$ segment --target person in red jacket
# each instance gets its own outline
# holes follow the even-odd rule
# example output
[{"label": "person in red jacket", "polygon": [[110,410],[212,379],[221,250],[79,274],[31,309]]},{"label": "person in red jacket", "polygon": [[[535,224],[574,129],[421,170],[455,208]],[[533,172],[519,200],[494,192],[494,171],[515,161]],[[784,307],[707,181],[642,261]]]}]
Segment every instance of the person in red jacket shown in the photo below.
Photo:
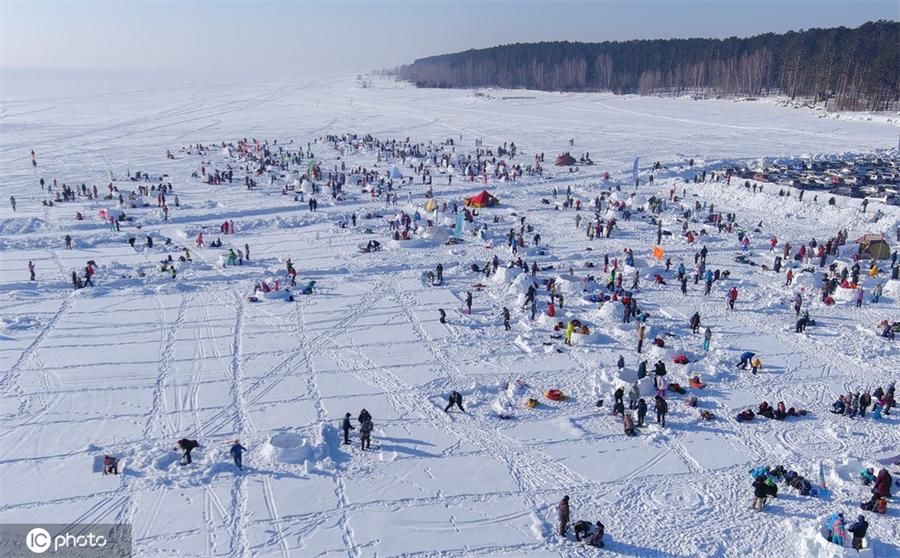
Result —
[{"label": "person in red jacket", "polygon": [[733,287],[728,294],[727,300],[729,309],[733,311],[735,302],[738,296],[738,292],[736,288],[737,287]]}]

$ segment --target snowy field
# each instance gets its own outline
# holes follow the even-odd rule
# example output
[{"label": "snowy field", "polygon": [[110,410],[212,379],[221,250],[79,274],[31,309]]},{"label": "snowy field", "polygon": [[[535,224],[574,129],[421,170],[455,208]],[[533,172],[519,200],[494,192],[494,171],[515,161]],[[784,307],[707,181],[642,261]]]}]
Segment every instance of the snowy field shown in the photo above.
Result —
[{"label": "snowy field", "polygon": [[[867,232],[884,232],[895,250],[900,208],[871,203],[864,215],[858,200],[777,196],[777,186],[746,191],[739,183],[683,183],[728,161],[754,162],[762,157],[860,153],[896,147],[900,126],[882,119],[820,118],[816,112],[767,103],[491,91],[419,90],[384,80],[362,89],[352,77],[278,81],[4,74],[0,104],[0,522],[127,522],[133,524],[135,556],[314,556],[387,557],[695,556],[829,556],[809,547],[825,515],[842,510],[851,519],[870,494],[856,476],[861,465],[877,469],[900,452],[897,413],[881,419],[844,417],[829,413],[835,397],[899,379],[900,345],[879,336],[881,320],[900,321],[900,285],[863,264],[864,303],[856,309],[848,288],[831,307],[820,302],[813,274],[796,269],[793,286],[785,287],[784,274],[734,261],[741,247],[736,235],[701,222],[689,224],[710,233],[690,245],[681,234],[684,209],[713,204],[716,212],[737,214],[737,224],[750,234],[750,260],[771,268],[770,238],[796,247],[848,229],[850,241]],[[502,202],[467,223],[463,244],[429,230],[408,241],[390,241],[387,218],[401,210],[427,218],[422,181],[400,186],[398,206],[387,207],[351,182],[339,204],[320,194],[317,213],[258,175],[259,187],[249,192],[239,160],[217,148],[202,156],[182,148],[266,139],[292,151],[307,144],[326,172],[343,163],[377,169],[382,176],[394,164],[408,177],[419,160],[378,160],[375,150],[345,148],[343,154],[321,139],[326,133],[439,143],[452,137],[457,155],[514,141],[520,152],[511,163],[531,164],[544,151],[545,177],[523,177],[514,183],[433,174],[437,202],[457,202],[488,188]],[[611,417],[613,390],[629,389],[641,359],[667,363],[667,380],[685,385],[699,374],[707,387],[668,394],[667,428],[656,426],[653,405],[637,437],[625,437],[621,417]],[[168,222],[153,193],[117,232],[97,216],[118,201],[81,198],[44,207],[39,178],[91,188],[104,195],[111,176],[126,195],[142,183],[125,178],[138,170],[173,184]],[[488,277],[470,270],[497,255],[506,268],[506,235],[524,215],[542,242],[518,254],[541,267],[536,280],[556,279],[566,300],[553,319],[545,314],[548,292],[537,290],[538,318],[523,308],[525,281],[509,269]],[[605,291],[604,254],[622,264],[624,248],[633,249],[641,287],[634,294],[649,315],[645,347],[636,353],[635,323],[621,324],[622,304],[588,302],[584,295]],[[785,465],[818,484],[823,470],[829,494],[803,497],[786,485],[762,514],[750,510],[752,467]],[[612,238],[589,239],[574,216],[592,217],[586,206],[605,189],[635,213],[626,221],[620,211]],[[556,503],[571,496],[572,519],[606,524],[606,550],[597,550],[556,535]],[[900,556],[900,517],[895,497],[886,516],[866,512],[876,557]],[[705,244],[708,269],[730,270],[708,296],[691,280],[685,297],[674,274],[681,261],[693,276],[694,255]],[[299,285],[317,281],[317,293],[249,302],[255,283],[286,281],[286,258],[292,258]],[[341,445],[340,419],[365,407],[374,417],[373,449]],[[638,207],[654,193],[667,200],[662,245],[672,262],[670,273],[651,258],[657,228]],[[808,416],[737,423],[735,415],[766,400],[808,410]],[[570,173],[551,161],[562,151],[589,152],[595,165]],[[552,325],[574,318],[591,327],[569,347]],[[794,334],[793,295],[802,291],[804,306],[818,324]],[[191,174],[234,166],[235,184],[209,185]],[[174,441],[186,437],[200,441],[193,465],[180,467]],[[96,261],[95,287],[72,290],[71,272]],[[756,376],[734,368],[740,353],[753,350],[764,362]],[[687,320],[696,310],[713,334],[709,353]],[[252,257],[241,266],[222,266],[227,249],[249,245]],[[121,476],[102,476],[97,462],[105,453],[121,457]],[[529,385],[513,396],[502,421],[495,411],[507,383]],[[248,450],[241,473],[231,463],[227,448],[237,437]],[[462,393],[467,413],[443,413],[448,392]],[[583,211],[555,209],[569,186]],[[421,279],[440,262],[445,284],[434,288]],[[631,164],[640,155],[641,186],[632,200]],[[160,259],[174,255],[178,278],[159,271]],[[223,248],[195,247],[195,237],[222,238]],[[737,286],[740,298],[730,313],[724,296]],[[362,254],[359,247],[377,239],[385,248]],[[569,397],[556,403],[543,395],[560,388]],[[654,160],[668,167],[646,184]],[[878,304],[868,300],[877,282],[885,289]],[[447,229],[453,215],[438,214],[436,229]],[[500,310],[510,308],[511,331],[504,331]],[[220,223],[233,220],[236,234],[219,234]],[[471,316],[465,312],[466,291],[474,293]],[[849,243],[839,267],[852,265]],[[699,410],[711,410],[714,421],[700,421]],[[29,281],[28,261],[34,261],[37,281]],[[187,246],[193,261],[177,262]]]}]

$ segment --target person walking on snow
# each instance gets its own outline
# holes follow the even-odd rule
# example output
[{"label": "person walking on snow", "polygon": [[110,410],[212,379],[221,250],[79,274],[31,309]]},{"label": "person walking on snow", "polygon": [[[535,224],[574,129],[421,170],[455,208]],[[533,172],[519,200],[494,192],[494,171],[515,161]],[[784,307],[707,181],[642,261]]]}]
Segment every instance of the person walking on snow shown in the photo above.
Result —
[{"label": "person walking on snow", "polygon": [[35,267],[32,261],[28,261],[28,266],[30,277],[30,281],[34,281],[36,280],[35,271]]},{"label": "person walking on snow", "polygon": [[199,232],[196,238],[196,246],[198,247],[202,247],[204,246],[203,231]]},{"label": "person walking on snow", "polygon": [[565,537],[570,517],[569,500],[569,496],[565,495],[559,503],[558,506],[559,532],[559,536]]},{"label": "person walking on snow", "polygon": [[65,243],[65,247],[67,250],[71,250],[72,243],[72,239],[70,235],[68,233],[64,238]]},{"label": "person walking on snow", "polygon": [[864,291],[861,285],[856,289],[855,298],[855,307],[859,308],[862,304],[864,296]]},{"label": "person walking on snow", "polygon": [[655,398],[655,408],[657,416],[657,424],[660,424],[661,427],[665,428],[665,418],[668,411],[668,405],[665,399],[662,396],[658,395]]},{"label": "person walking on snow", "polygon": [[344,435],[344,445],[350,444],[349,433],[351,430],[355,430],[350,421],[351,413],[346,413],[342,423],[342,427]]},{"label": "person walking on snow", "polygon": [[642,398],[638,400],[637,409],[638,427],[643,427],[646,414],[647,414],[648,408],[645,400]]},{"label": "person walking on snow", "polygon": [[242,453],[248,450],[240,444],[239,440],[235,440],[229,451],[234,461],[235,466],[239,469],[242,469]]},{"label": "person walking on snow", "polygon": [[508,308],[507,307],[503,307],[502,311],[502,315],[504,322],[504,327],[506,331],[510,331],[511,328],[510,323],[510,312]]},{"label": "person walking on snow", "polygon": [[472,297],[472,293],[469,291],[466,292],[466,297],[465,301],[467,308],[467,312],[470,316],[471,314],[472,302],[473,298]]},{"label": "person walking on snow", "polygon": [[629,391],[629,409],[632,410],[636,408],[640,397],[640,390],[638,385],[639,384],[635,382],[631,387]]},{"label": "person walking on snow", "polygon": [[13,211],[14,212],[16,212],[16,201],[14,196],[10,196],[10,204]]},{"label": "person walking on snow", "polygon": [[464,413],[466,412],[462,405],[462,395],[457,391],[452,391],[449,395],[448,399],[448,403],[445,407],[445,413],[448,412],[455,405]]},{"label": "person walking on snow", "polygon": [[704,351],[708,351],[712,335],[711,329],[708,326],[705,330],[704,335],[703,347]]},{"label": "person walking on snow", "polygon": [[690,326],[693,333],[696,334],[699,332],[700,324],[701,321],[699,312],[695,312],[690,319]]},{"label": "person walking on snow", "polygon": [[738,296],[738,292],[736,287],[731,287],[733,288],[729,291],[727,300],[729,309],[733,312],[735,302]]}]

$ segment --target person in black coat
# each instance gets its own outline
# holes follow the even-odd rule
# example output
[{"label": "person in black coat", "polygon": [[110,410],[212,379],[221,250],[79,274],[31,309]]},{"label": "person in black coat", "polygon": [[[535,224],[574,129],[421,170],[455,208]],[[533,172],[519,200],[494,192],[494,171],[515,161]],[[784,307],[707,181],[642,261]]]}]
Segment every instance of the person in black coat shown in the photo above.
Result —
[{"label": "person in black coat", "polygon": [[448,412],[453,405],[456,405],[461,411],[465,413],[465,411],[462,405],[462,395],[456,391],[452,391],[448,398],[448,403],[444,410]]},{"label": "person in black coat", "polygon": [[371,415],[366,409],[362,409],[362,410],[359,415],[358,420],[360,424],[367,421],[371,421],[372,420],[372,416]]},{"label": "person in black coat", "polygon": [[188,464],[192,463],[191,451],[197,447],[199,447],[199,443],[195,440],[185,439],[181,439],[177,441],[177,449],[181,449],[183,453],[183,464]]},{"label": "person in black coat", "polygon": [[757,511],[763,511],[767,498],[770,494],[766,481],[765,475],[760,475],[754,479],[752,485],[754,489],[754,500],[752,506],[753,509]]},{"label": "person in black coat", "polygon": [[852,523],[846,530],[853,534],[852,543],[852,547],[857,550],[862,549],[862,544],[867,532],[868,527],[869,525],[863,515],[859,515],[856,522]]},{"label": "person in black coat", "polygon": [[640,399],[637,404],[637,414],[638,422],[637,427],[644,427],[644,420],[647,413],[648,407],[644,399]]},{"label": "person in black coat", "polygon": [[665,417],[667,413],[668,409],[668,405],[666,401],[663,397],[657,396],[655,398],[655,408],[657,416],[657,423],[664,427],[665,427]]},{"label": "person in black coat", "polygon": [[347,412],[343,420],[342,427],[344,435],[344,444],[350,444],[349,433],[351,430],[355,430],[350,421],[351,413]]}]

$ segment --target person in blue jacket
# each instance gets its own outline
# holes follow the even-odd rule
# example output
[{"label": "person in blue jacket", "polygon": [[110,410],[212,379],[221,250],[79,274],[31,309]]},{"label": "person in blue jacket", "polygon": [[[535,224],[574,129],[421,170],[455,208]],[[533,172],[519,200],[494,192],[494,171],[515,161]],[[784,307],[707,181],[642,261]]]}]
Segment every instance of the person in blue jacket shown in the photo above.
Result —
[{"label": "person in blue jacket", "polygon": [[744,351],[740,357],[740,362],[736,366],[742,369],[746,370],[747,366],[755,355],[756,354],[750,351]]}]

